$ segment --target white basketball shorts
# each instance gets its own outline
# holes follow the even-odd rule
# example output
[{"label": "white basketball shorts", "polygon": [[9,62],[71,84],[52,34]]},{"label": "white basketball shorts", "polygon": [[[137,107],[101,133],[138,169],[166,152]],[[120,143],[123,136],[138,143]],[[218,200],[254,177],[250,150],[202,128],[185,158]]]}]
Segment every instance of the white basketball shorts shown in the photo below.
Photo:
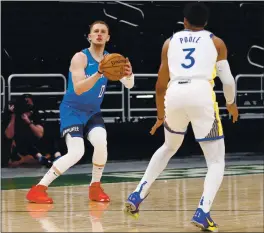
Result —
[{"label": "white basketball shorts", "polygon": [[224,137],[223,132],[221,121],[219,117],[219,112],[218,105],[216,101],[215,91],[214,93],[212,86],[209,81],[203,80],[175,80],[170,82],[170,83],[165,96],[165,121],[164,125],[166,129],[172,133],[182,134],[184,135],[186,133],[189,122],[191,122],[195,137],[197,141],[207,141],[220,139]]}]

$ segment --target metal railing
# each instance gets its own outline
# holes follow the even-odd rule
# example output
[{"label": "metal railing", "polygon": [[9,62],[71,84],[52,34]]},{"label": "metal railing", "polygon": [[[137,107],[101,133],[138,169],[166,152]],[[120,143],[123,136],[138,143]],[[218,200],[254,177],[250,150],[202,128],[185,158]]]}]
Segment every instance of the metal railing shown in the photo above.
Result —
[{"label": "metal railing", "polygon": [[252,65],[260,68],[264,68],[264,65],[261,65],[256,63],[252,61],[250,57],[250,53],[252,49],[259,49],[264,51],[264,48],[260,46],[256,45],[255,45],[251,46],[251,47],[248,52],[247,56],[248,62]]},{"label": "metal railing", "polygon": [[[106,12],[106,8],[103,8],[103,12],[105,15],[106,16],[112,19],[116,20],[120,23],[123,23],[134,27],[138,27],[139,25],[124,19],[118,19],[118,17],[114,15],[112,15]],[[143,20],[144,18],[144,13],[141,9],[130,4],[118,1],[113,1],[116,2],[118,4],[120,4],[128,8],[135,10],[135,11],[140,13],[142,17]]]},{"label": "metal railing", "polygon": [[[148,111],[156,111],[156,108],[131,108],[131,102],[130,104],[131,98],[131,94],[151,94],[155,95],[156,92],[154,91],[131,91],[129,88],[128,91],[128,97],[127,101],[128,111],[128,120],[130,123],[131,117],[131,112],[135,112]],[[136,80],[137,77],[148,77],[152,78],[154,77],[158,77],[158,74],[134,74]]]},{"label": "metal railing", "polygon": [[[264,92],[263,87],[263,82],[264,74],[239,74],[241,75],[237,75],[235,79],[236,86],[236,103],[237,101],[238,96],[237,94],[241,93],[247,94],[249,93],[258,94],[259,92],[260,96],[260,100],[263,100],[263,96]],[[251,78],[260,78],[260,90],[238,90],[238,83],[241,78],[246,78],[244,77]],[[239,109],[264,109],[264,106],[238,106]]]},{"label": "metal railing", "polygon": [[[241,74],[236,76],[235,80],[236,84],[236,101],[239,93],[260,93],[261,96],[261,100],[263,100],[263,93],[264,95],[263,86],[263,79],[264,75],[262,74]],[[157,93],[154,91],[147,91],[149,90],[143,91],[132,91],[128,90],[128,97],[127,101],[128,107],[128,121],[130,121],[132,117],[132,112],[155,112],[152,116],[144,116],[146,115],[135,116],[135,118],[145,117],[149,118],[153,118],[156,117],[156,112],[156,108],[137,108],[131,107],[131,94],[137,94],[154,95]],[[246,78],[244,77],[260,78],[260,90],[237,90],[237,86],[238,82],[241,78]],[[238,106],[238,109],[252,110],[253,109],[264,109],[264,106]],[[148,78],[158,77],[158,74],[135,74],[135,77],[150,77]],[[215,90],[216,95],[219,94],[223,94],[223,90]],[[223,110],[227,108],[224,106],[219,106],[219,110]],[[252,114],[252,117],[256,116]],[[264,116],[261,116],[261,118],[264,117]],[[228,114],[223,114],[226,115]]]},{"label": "metal railing", "polygon": [[[8,77],[8,101],[10,101],[13,95],[14,96],[19,96],[25,94],[29,94],[37,96],[47,96],[52,95],[61,96],[65,94],[67,89],[67,81],[64,75],[60,74],[13,74]],[[15,78],[28,78],[30,77],[38,78],[45,77],[58,77],[63,79],[63,87],[62,91],[54,92],[46,91],[48,92],[33,92],[35,91],[27,92],[13,92],[12,89],[12,80]],[[121,95],[121,108],[115,108],[101,109],[102,112],[121,112],[122,114],[121,118],[122,118],[123,123],[125,121],[125,117],[124,98],[125,100],[124,91],[124,87],[125,86],[121,85],[121,90],[119,91],[106,91],[105,94],[108,95]],[[106,117],[105,120],[107,122],[113,122],[115,117]],[[59,113],[59,110],[52,110],[48,109],[44,111],[48,113],[48,112]],[[53,118],[51,119],[47,119],[48,121],[59,120],[59,118]],[[120,116],[115,116],[118,117]]]},{"label": "metal railing", "polygon": [[[67,81],[64,75],[60,74],[13,74],[8,77],[8,101],[10,101],[13,95],[14,96],[20,96],[24,94],[30,94],[33,96],[48,96],[52,95],[59,96],[63,96],[66,92],[67,85]],[[62,78],[63,82],[63,87],[62,91],[53,92],[49,91],[45,92],[13,92],[12,89],[12,80],[14,80],[16,78],[28,78],[31,77],[35,78],[52,77]],[[47,112],[59,113],[59,110],[53,110],[48,109],[44,111]],[[60,118],[54,118],[50,119],[48,118],[45,120],[50,121],[55,121],[59,119]],[[41,110],[38,112],[42,112]]]},{"label": "metal railing", "polygon": [[[10,101],[12,96],[18,96],[24,94],[28,94],[41,96],[56,95],[65,95],[66,91],[67,82],[65,76],[61,74],[13,74],[8,77],[8,100]],[[12,91],[12,79],[20,77],[18,78],[28,77],[58,77],[62,78],[64,83],[62,91],[54,92],[20,92]],[[238,94],[245,93],[251,93],[260,94],[260,99],[263,100],[263,96],[264,92],[263,83],[264,74],[241,74],[236,76],[235,80],[236,86],[236,101],[238,97],[239,98]],[[150,107],[139,108],[131,107],[131,95],[153,95],[154,99],[155,91],[151,91],[147,90],[135,91],[127,89],[127,118],[130,122],[132,117],[132,112],[140,112],[144,114],[134,116],[137,118],[143,117],[152,118],[156,117],[156,106]],[[121,113],[122,122],[125,122],[125,116],[126,118],[125,109],[125,94],[124,85],[121,85],[121,90],[117,91],[106,91],[105,94],[108,95],[121,95],[121,108],[106,108],[100,110],[107,113],[116,112]],[[240,80],[245,78],[260,78],[261,82],[260,89],[258,90],[238,90],[238,84]],[[240,109],[250,110],[256,109],[264,109],[264,106],[238,106],[239,110]],[[136,79],[142,77],[157,78],[158,74],[134,74]],[[103,117],[108,122],[114,122],[114,117]],[[59,110],[55,109],[56,110],[44,110],[47,112],[59,113]],[[217,89],[216,94],[223,94],[223,91]],[[5,88],[5,80],[1,75],[1,80]],[[145,116],[147,112],[153,112],[153,115],[149,116]],[[224,106],[219,106],[220,111],[227,108]],[[5,96],[4,93],[1,92],[1,96]],[[55,119],[58,120],[58,118]]]},{"label": "metal railing", "polygon": [[[124,101],[125,97],[124,92],[124,85],[121,85],[121,91],[106,91],[105,94],[108,95],[114,95],[121,94],[122,97],[121,102],[121,108],[114,109],[112,108],[105,109],[101,109],[102,112],[121,112],[122,114],[122,122],[126,121],[125,120],[125,108],[124,104],[125,105]],[[112,122],[113,120],[114,119],[109,119],[109,122]],[[106,121],[108,120],[107,118]]]},{"label": "metal railing", "polygon": [[[66,88],[67,82],[65,76],[61,74],[13,74],[8,77],[8,101],[10,101],[12,96],[19,96],[24,94],[28,94],[40,96],[55,95],[64,95],[66,92]],[[34,77],[38,78],[41,77],[59,77],[63,79],[64,83],[63,91],[59,92],[12,92],[11,87],[12,89],[11,81],[17,77],[23,78]]]},{"label": "metal railing", "polygon": [[1,87],[2,85],[0,96],[1,94],[1,109],[2,107],[1,112],[3,112],[5,108],[5,80],[3,76],[1,74]]},{"label": "metal railing", "polygon": [[[263,119],[264,117],[264,106],[251,106],[253,105],[245,106],[239,106],[239,94],[260,94],[260,102],[263,101],[264,101],[263,96],[264,92],[263,87],[263,82],[264,74],[241,74],[236,76],[235,80],[237,93],[236,94],[236,101],[238,104],[238,109],[248,110],[246,111],[248,112],[240,114],[240,118],[243,119]],[[260,89],[258,90],[239,90],[238,85],[240,79],[241,81],[241,78],[260,78]],[[262,112],[256,113],[253,111],[250,110],[263,110]]]}]

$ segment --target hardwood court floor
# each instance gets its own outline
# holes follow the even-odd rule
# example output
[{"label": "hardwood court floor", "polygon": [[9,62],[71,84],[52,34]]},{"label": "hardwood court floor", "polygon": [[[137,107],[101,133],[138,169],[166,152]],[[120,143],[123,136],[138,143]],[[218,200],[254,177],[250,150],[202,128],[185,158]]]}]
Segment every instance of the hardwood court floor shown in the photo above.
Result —
[{"label": "hardwood court floor", "polygon": [[[10,190],[2,191],[2,232],[9,232],[104,232],[199,232],[199,229],[191,225],[190,222],[198,203],[202,191],[203,183],[203,178],[188,179],[164,180],[156,181],[152,187],[150,195],[144,202],[141,207],[140,218],[136,220],[124,214],[123,209],[124,201],[130,192],[136,187],[137,183],[133,182],[104,184],[104,188],[111,197],[111,204],[106,204],[89,202],[87,196],[87,186],[82,186],[50,187],[49,192],[50,196],[54,198],[54,205],[29,204],[25,199],[26,190]],[[225,177],[221,188],[215,200],[211,214],[213,218],[220,226],[219,230],[223,232],[263,232],[263,174],[257,174],[253,175],[231,176]]]}]

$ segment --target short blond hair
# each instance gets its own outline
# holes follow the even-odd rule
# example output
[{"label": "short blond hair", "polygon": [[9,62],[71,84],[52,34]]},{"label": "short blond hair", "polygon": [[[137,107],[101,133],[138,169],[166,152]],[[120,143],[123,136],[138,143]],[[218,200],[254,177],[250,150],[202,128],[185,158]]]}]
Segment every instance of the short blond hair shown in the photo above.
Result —
[{"label": "short blond hair", "polygon": [[92,29],[95,24],[102,24],[106,26],[108,30],[108,35],[110,31],[109,25],[105,22],[100,20],[96,20],[98,21],[94,21],[89,27],[90,27],[90,33]]}]

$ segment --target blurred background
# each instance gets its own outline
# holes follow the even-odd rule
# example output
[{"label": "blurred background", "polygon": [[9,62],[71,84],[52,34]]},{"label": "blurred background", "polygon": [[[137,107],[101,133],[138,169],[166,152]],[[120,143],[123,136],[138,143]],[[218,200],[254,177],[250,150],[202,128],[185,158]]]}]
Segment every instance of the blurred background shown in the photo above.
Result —
[{"label": "blurred background", "polygon": [[[163,129],[159,129],[155,136],[150,136],[149,131],[156,117],[154,88],[160,61],[160,53],[164,41],[174,33],[183,29],[183,9],[185,2],[147,1],[142,2],[94,1],[24,2],[1,2],[2,11],[1,18],[1,133],[1,161],[2,167],[8,167],[13,161],[18,161],[22,158],[13,158],[11,153],[12,139],[6,138],[5,131],[10,119],[10,101],[14,101],[23,94],[31,94],[40,117],[44,128],[43,142],[39,149],[40,154],[51,160],[55,158],[55,153],[64,154],[66,149],[64,141],[60,139],[59,126],[60,122],[58,109],[67,85],[69,63],[75,53],[89,46],[87,39],[90,24],[96,20],[104,20],[109,24],[111,38],[106,47],[107,51],[120,53],[130,58],[135,76],[135,87],[129,91],[123,88],[119,82],[109,83],[102,107],[108,135],[109,160],[148,160],[152,154],[163,142]],[[225,135],[227,153],[246,156],[263,155],[264,149],[264,4],[260,2],[220,2],[208,2],[211,13],[207,29],[224,40],[229,52],[228,57],[233,75],[236,80],[237,88],[237,101],[240,111],[240,120],[233,125],[225,108],[225,103],[220,82],[217,78],[215,88]],[[195,140],[190,126],[182,147],[177,154],[178,157],[186,158],[202,154],[202,152]],[[85,155],[79,163],[90,163],[93,149],[87,141],[87,147]],[[49,166],[49,162],[45,161],[42,165]]]}]

